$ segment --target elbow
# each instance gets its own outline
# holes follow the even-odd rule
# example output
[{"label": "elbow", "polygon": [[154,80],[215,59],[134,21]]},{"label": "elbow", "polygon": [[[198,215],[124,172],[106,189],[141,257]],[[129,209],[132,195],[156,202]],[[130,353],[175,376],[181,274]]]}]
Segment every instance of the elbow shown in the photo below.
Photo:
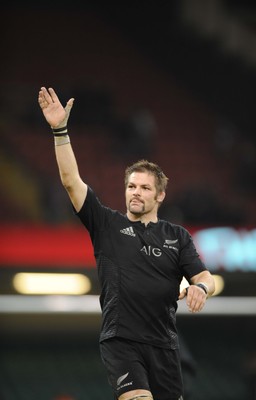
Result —
[{"label": "elbow", "polygon": [[68,192],[70,192],[71,191],[74,184],[74,179],[69,175],[71,174],[67,174],[63,173],[60,175],[61,181],[61,182],[63,186],[66,190]]}]

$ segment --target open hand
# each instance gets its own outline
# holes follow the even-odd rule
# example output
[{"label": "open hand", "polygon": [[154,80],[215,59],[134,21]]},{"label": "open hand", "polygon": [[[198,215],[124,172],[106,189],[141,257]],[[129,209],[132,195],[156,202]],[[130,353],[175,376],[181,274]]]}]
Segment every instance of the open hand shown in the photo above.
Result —
[{"label": "open hand", "polygon": [[74,98],[69,99],[67,103],[65,109],[62,105],[57,95],[54,90],[55,89],[50,88],[47,90],[44,86],[39,90],[38,101],[43,113],[46,120],[51,126],[53,128],[60,128],[66,126],[74,100]]}]

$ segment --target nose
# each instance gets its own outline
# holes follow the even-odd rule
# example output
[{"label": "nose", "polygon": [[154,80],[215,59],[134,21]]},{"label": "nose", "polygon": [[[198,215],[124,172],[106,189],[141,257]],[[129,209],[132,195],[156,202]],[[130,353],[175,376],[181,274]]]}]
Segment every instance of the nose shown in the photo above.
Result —
[{"label": "nose", "polygon": [[136,196],[140,196],[141,194],[141,189],[138,187],[134,188],[134,190],[133,195]]}]

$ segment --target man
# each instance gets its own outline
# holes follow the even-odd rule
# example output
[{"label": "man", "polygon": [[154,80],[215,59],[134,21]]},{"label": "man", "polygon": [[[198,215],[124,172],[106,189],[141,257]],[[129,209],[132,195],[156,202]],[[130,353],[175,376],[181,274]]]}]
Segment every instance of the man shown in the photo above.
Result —
[{"label": "man", "polygon": [[[186,297],[188,307],[191,312],[199,312],[203,307],[206,300],[214,291],[214,280],[199,258],[189,233],[182,227],[158,219],[158,209],[164,199],[168,179],[156,164],[142,160],[127,168],[125,174],[125,194],[127,211],[126,216],[101,204],[91,188],[86,185],[81,178],[67,131],[67,123],[74,99],[70,99],[64,109],[53,89],[42,87],[39,93],[38,101],[46,120],[51,126],[54,136],[56,157],[62,183],[67,191],[77,215],[88,230],[92,241],[102,290],[100,300],[102,311],[102,327],[100,337],[100,347],[102,359],[106,367],[109,380],[116,398],[123,400],[135,399],[142,400],[183,400],[179,350],[175,318],[177,301]],[[191,285],[179,293],[180,282],[184,275]]]}]

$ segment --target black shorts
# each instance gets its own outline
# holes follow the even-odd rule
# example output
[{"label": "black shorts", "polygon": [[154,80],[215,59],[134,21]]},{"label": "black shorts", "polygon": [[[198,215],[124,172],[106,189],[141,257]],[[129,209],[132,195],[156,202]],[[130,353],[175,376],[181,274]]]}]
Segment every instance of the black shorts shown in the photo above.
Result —
[{"label": "black shorts", "polygon": [[181,372],[179,350],[166,349],[116,337],[111,339],[106,340],[100,343],[100,348],[102,360],[107,370],[108,379],[117,399],[122,394],[129,391],[139,389],[149,390],[152,394],[154,399],[159,400],[178,400],[182,399],[183,391]]}]

